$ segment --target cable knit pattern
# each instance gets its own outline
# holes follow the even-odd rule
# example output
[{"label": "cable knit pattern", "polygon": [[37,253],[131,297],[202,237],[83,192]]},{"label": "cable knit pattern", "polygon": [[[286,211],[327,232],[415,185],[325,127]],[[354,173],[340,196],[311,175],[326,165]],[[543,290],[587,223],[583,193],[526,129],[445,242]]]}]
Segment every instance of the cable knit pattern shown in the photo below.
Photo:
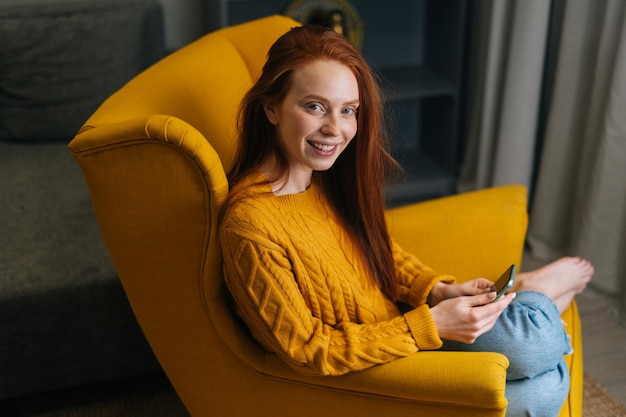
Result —
[{"label": "cable knit pattern", "polygon": [[250,195],[228,207],[220,228],[220,236],[224,259],[224,276],[236,304],[237,312],[247,324],[254,337],[268,350],[276,353],[298,372],[315,375],[336,375],[363,369],[423,350],[440,348],[441,344],[428,307],[425,303],[429,292],[436,282],[453,280],[450,276],[438,275],[394,244],[393,249],[401,300],[418,307],[403,315],[369,278],[354,246],[325,203],[321,194],[314,185],[304,193],[277,197],[272,194],[268,184],[250,190]]}]

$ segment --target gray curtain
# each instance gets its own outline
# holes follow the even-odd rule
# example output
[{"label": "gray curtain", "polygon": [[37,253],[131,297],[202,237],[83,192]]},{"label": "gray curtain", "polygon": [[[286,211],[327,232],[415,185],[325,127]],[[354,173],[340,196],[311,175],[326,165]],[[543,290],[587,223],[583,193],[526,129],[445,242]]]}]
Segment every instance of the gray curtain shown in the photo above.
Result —
[{"label": "gray curtain", "polygon": [[548,260],[567,254],[576,254],[587,258],[594,263],[597,271],[591,286],[619,299],[621,306],[622,321],[626,318],[626,201],[626,4],[623,0],[569,0],[562,4],[562,27],[554,76],[554,85],[548,109],[544,143],[531,218],[528,240],[532,255],[539,259]]},{"label": "gray curtain", "polygon": [[620,301],[623,321],[626,318],[626,2],[621,0],[475,0],[472,9],[474,15],[468,90],[468,121],[466,127],[467,148],[458,188],[463,191],[508,183],[519,183],[530,187],[533,196],[528,239],[530,254],[538,260],[547,262],[563,255],[579,255],[590,259],[596,267],[596,275],[591,285]]},{"label": "gray curtain", "polygon": [[471,59],[468,78],[468,113],[466,153],[458,186],[460,192],[502,184],[517,183],[530,186],[532,178],[536,131],[538,118],[550,9],[550,0],[478,0],[473,2],[471,10],[473,18],[469,55]]}]

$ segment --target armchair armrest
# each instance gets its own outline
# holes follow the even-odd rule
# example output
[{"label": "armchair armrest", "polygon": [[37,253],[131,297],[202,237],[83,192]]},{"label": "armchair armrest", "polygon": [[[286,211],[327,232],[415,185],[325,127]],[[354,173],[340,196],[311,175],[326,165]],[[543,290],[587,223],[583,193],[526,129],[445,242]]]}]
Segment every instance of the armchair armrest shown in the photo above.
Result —
[{"label": "armchair armrest", "polygon": [[452,274],[462,281],[478,277],[495,279],[512,263],[520,265],[522,256],[527,224],[527,189],[519,185],[508,185],[466,193],[392,209],[387,211],[387,218],[391,236],[404,249],[416,255],[425,263],[438,272]]},{"label": "armchair armrest", "polygon": [[466,407],[487,410],[503,410],[508,403],[505,397],[506,371],[509,364],[508,359],[501,354],[484,352],[477,353],[459,352],[419,352],[419,353],[362,371],[334,377],[313,377],[297,374],[275,355],[268,353],[262,370],[265,375],[307,384],[311,384],[351,392],[357,392],[397,399],[418,402],[424,404],[443,404],[467,410]]}]

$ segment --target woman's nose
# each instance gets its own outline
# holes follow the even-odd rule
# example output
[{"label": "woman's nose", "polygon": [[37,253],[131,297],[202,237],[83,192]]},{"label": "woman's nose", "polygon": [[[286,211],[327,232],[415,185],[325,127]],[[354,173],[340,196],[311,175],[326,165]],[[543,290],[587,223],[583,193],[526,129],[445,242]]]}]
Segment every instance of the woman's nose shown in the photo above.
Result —
[{"label": "woman's nose", "polygon": [[334,137],[340,134],[339,124],[336,116],[332,114],[328,114],[326,118],[324,119],[324,123],[321,130],[325,135]]}]

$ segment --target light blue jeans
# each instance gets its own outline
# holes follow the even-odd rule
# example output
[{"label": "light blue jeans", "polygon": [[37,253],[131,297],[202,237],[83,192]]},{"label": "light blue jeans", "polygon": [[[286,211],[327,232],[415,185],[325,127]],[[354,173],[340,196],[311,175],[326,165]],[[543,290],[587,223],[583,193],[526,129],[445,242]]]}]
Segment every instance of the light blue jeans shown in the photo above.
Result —
[{"label": "light blue jeans", "polygon": [[511,363],[507,371],[506,397],[509,403],[506,416],[511,417],[531,416],[536,417],[557,417],[569,390],[570,379],[567,366],[563,359],[563,355],[570,354],[572,350],[568,335],[565,333],[559,311],[550,298],[543,294],[531,291],[518,292],[514,300],[498,319],[493,329],[481,336],[471,345],[454,342],[445,341],[443,349],[459,351],[482,351],[503,353]]}]

